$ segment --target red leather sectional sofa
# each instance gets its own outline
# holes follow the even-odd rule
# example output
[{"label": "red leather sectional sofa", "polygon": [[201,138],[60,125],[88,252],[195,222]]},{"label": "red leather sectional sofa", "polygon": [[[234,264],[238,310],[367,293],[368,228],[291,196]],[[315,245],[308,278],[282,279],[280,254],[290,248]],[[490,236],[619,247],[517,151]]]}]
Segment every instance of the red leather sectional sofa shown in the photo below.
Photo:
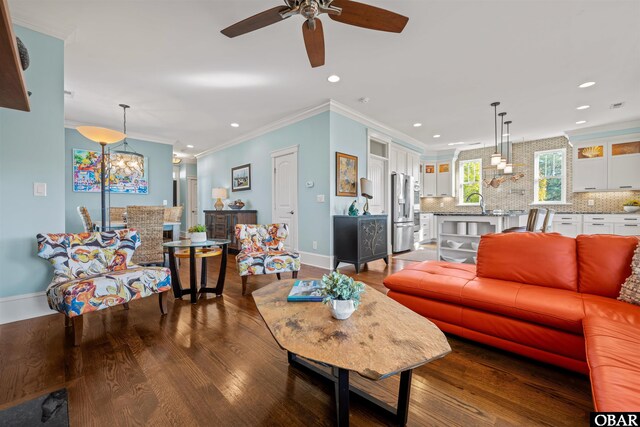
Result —
[{"label": "red leather sectional sofa", "polygon": [[386,278],[384,284],[389,289],[388,296],[428,318],[444,331],[572,370],[590,374],[596,411],[640,411],[640,307],[617,300],[621,285],[631,273],[631,261],[639,238],[608,235],[580,235],[576,239],[555,234],[531,233],[508,233],[481,236],[476,266],[430,261],[414,264]]}]

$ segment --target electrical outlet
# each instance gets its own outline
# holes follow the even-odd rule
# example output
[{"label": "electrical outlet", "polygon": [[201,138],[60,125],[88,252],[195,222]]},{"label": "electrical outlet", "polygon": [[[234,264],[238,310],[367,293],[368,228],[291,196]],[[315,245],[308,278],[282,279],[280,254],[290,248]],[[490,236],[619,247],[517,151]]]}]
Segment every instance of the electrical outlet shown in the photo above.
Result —
[{"label": "electrical outlet", "polygon": [[163,206],[167,206],[168,203],[167,200],[163,200],[162,202]]},{"label": "electrical outlet", "polygon": [[46,197],[47,195],[47,184],[45,183],[34,183],[33,186],[33,195],[39,197]]},{"label": "electrical outlet", "polygon": [[317,202],[320,203],[324,203],[325,201],[325,195],[321,194],[319,195],[317,195]]},{"label": "electrical outlet", "polygon": [[439,204],[440,207],[444,207],[444,202],[440,202],[440,206]]},{"label": "electrical outlet", "polygon": [[589,199],[587,203],[589,207],[590,206],[594,206],[595,205],[595,201],[593,199]]},{"label": "electrical outlet", "polygon": [[315,250],[317,250],[317,241],[313,241],[312,244],[312,248]]}]

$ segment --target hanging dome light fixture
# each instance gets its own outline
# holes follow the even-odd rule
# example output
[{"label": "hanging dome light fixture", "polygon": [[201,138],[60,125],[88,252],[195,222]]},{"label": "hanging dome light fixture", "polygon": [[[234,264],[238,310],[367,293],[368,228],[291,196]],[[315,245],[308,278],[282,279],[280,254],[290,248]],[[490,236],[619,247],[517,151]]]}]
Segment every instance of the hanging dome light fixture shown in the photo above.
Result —
[{"label": "hanging dome light fixture", "polygon": [[501,118],[501,129],[500,134],[501,132],[500,141],[500,158],[497,167],[498,170],[504,170],[506,166],[507,160],[503,151],[504,141],[503,143],[504,131],[504,116],[508,113],[504,112],[502,112],[498,114]]},{"label": "hanging dome light fixture", "polygon": [[[111,150],[109,155],[110,163],[110,172],[111,176],[126,176],[135,179],[141,179],[144,175],[144,156],[131,148],[125,136],[121,149],[117,150]],[[120,104],[118,105],[123,108],[124,118],[123,128],[126,135],[126,111],[131,106],[124,104]]]},{"label": "hanging dome light fixture", "polygon": [[507,135],[506,150],[506,156],[507,162],[504,169],[504,174],[513,174],[513,159],[512,146],[510,140],[510,125],[513,121],[506,121],[505,124],[507,126],[507,130],[506,135]]},{"label": "hanging dome light fixture", "polygon": [[501,156],[499,152],[498,154],[497,139],[497,106],[500,105],[500,102],[494,102],[490,104],[494,109],[494,121],[495,133],[494,150],[494,154],[491,155],[491,165],[493,166],[497,166],[500,162]]}]

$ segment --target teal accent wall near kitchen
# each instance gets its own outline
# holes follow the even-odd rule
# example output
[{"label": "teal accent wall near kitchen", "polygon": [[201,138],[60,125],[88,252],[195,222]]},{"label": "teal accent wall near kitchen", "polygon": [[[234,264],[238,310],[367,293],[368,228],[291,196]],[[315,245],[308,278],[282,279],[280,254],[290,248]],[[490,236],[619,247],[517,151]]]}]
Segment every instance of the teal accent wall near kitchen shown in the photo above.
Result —
[{"label": "teal accent wall near kitchen", "polygon": [[197,178],[197,165],[192,163],[182,163],[179,167],[179,174],[178,178],[179,186],[179,200],[178,204],[184,206],[182,218],[182,223],[181,228],[182,232],[187,230],[188,200],[188,182],[187,178],[192,177]]},{"label": "teal accent wall near kitchen", "polygon": [[[278,150],[298,145],[298,231],[298,245],[300,251],[311,252],[328,255],[329,211],[329,112],[324,112],[314,116],[230,147],[198,158],[199,221],[204,223],[203,210],[214,209],[210,191],[215,187],[223,187],[227,189],[229,199],[224,201],[226,205],[230,200],[242,199],[246,204],[245,209],[257,209],[259,223],[271,223],[272,182],[271,153]],[[231,192],[231,168],[251,163],[251,190],[235,192]],[[318,203],[315,197],[319,194],[325,194],[325,203]],[[304,186],[308,180],[315,183],[311,189]],[[312,241],[318,241],[318,248],[314,251]]]},{"label": "teal accent wall near kitchen", "polygon": [[[64,41],[15,25],[15,32],[29,50],[31,65],[25,72],[27,87],[33,94],[30,98],[31,112],[23,112],[0,108],[0,201],[0,298],[45,291],[52,275],[52,270],[48,262],[37,257],[36,234],[42,232],[63,232],[65,228],[64,151]],[[47,183],[47,197],[34,197],[33,192],[34,182]]]},{"label": "teal accent wall near kitchen", "polygon": [[[129,194],[111,194],[111,206],[146,205],[152,205],[161,206],[166,199],[168,207],[172,205],[172,171],[173,148],[171,145],[139,140],[128,138],[130,148],[144,155],[147,162],[144,167],[148,168],[149,188],[149,193],[145,195]],[[65,232],[79,232],[83,230],[82,223],[77,212],[77,206],[86,206],[92,218],[96,220],[100,219],[101,211],[100,193],[74,192],[72,182],[72,155],[73,149],[84,149],[100,151],[100,145],[85,138],[77,130],[68,128],[65,131],[64,167],[65,197]]]}]

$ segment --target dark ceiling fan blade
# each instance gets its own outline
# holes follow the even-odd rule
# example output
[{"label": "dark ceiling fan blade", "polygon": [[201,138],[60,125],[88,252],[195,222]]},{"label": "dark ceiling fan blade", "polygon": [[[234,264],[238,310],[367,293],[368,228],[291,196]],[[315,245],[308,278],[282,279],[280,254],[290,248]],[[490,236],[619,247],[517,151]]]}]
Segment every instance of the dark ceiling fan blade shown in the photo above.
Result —
[{"label": "dark ceiling fan blade", "polygon": [[310,63],[313,68],[325,65],[325,53],[324,36],[322,22],[316,18],[315,21],[315,29],[311,29],[308,21],[305,21],[302,26],[305,45]]},{"label": "dark ceiling fan blade", "polygon": [[287,18],[282,18],[281,13],[289,10],[288,6],[277,6],[238,22],[222,30],[221,33],[231,38],[248,33],[267,26],[281,21]]},{"label": "dark ceiling fan blade", "polygon": [[408,17],[377,7],[349,0],[334,0],[330,5],[342,8],[342,12],[340,15],[332,14],[328,15],[333,20],[347,24],[375,30],[399,33],[403,31],[409,19]]}]

